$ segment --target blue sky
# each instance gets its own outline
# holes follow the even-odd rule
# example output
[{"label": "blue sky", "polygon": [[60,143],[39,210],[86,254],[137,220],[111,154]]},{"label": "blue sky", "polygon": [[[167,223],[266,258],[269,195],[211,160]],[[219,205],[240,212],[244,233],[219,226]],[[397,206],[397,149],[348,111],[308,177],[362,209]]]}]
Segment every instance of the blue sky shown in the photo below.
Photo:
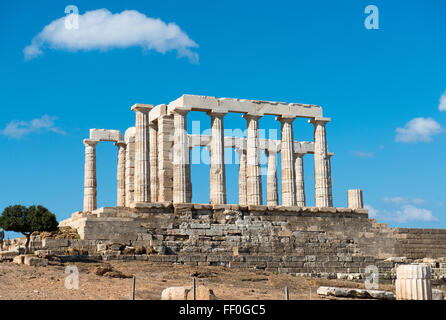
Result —
[{"label": "blue sky", "polygon": [[[348,189],[361,188],[372,216],[392,226],[446,228],[446,211],[444,158],[446,154],[446,111],[446,97],[440,100],[446,89],[445,1],[220,1],[78,1],[67,3],[56,1],[3,1],[0,5],[0,37],[2,44],[0,55],[0,142],[2,147],[0,153],[1,183],[0,210],[11,204],[42,204],[55,213],[60,221],[82,207],[84,151],[82,139],[87,137],[89,128],[125,129],[134,125],[134,114],[129,107],[135,103],[166,104],[185,93],[227,97],[319,104],[333,121],[327,125],[329,151],[335,152],[332,162],[334,206],[346,207]],[[49,32],[38,35],[50,23],[65,16],[66,5],[76,5],[80,14],[99,9],[108,9],[111,19],[125,10],[136,10],[139,24],[130,18],[136,29],[126,35],[127,28],[119,28],[118,36],[106,34],[73,42],[62,35]],[[111,143],[100,143],[97,148],[98,206],[116,205],[116,147]],[[192,165],[193,202],[209,202],[209,165]],[[226,165],[228,201],[235,204],[238,196],[237,165]],[[305,160],[305,174],[308,205],[314,205],[313,157],[308,155]],[[364,8],[375,4],[379,10],[379,29],[366,30]],[[295,140],[312,140],[312,126],[302,119],[294,121]],[[246,128],[245,120],[236,114],[225,116],[225,128]],[[190,128],[193,120],[200,120],[202,129],[209,128],[209,116],[192,112],[188,118]],[[261,118],[260,127],[280,129],[279,123],[272,116]],[[158,31],[131,38],[139,31],[146,31],[156,25]],[[165,42],[163,36],[174,31],[175,39]],[[31,46],[34,54],[23,55],[26,46]],[[156,24],[151,18],[161,19]]]}]

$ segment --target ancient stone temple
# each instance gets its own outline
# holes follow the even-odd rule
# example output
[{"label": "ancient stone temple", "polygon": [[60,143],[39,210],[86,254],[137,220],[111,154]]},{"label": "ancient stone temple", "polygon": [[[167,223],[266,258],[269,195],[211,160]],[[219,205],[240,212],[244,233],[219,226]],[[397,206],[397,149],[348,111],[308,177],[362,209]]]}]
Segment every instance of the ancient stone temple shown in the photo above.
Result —
[{"label": "ancient stone temple", "polygon": [[[366,267],[373,264],[383,273],[392,271],[395,262],[391,257],[414,259],[446,257],[446,230],[391,228],[368,217],[368,211],[363,208],[363,192],[358,189],[347,190],[347,208],[333,208],[330,158],[335,154],[328,152],[326,125],[331,119],[324,117],[321,106],[295,103],[284,103],[203,96],[184,95],[167,105],[134,104],[131,108],[135,116],[135,126],[127,129],[124,136],[117,130],[91,129],[89,137],[85,141],[85,173],[83,210],[73,213],[70,218],[60,222],[60,226],[69,226],[77,229],[80,239],[34,242],[31,247],[63,252],[66,246],[87,250],[90,257],[104,260],[117,259],[135,259],[169,263],[185,263],[193,265],[223,265],[235,268],[253,268],[296,274],[309,274],[363,273]],[[97,208],[96,145],[101,141],[114,141],[118,152],[117,175],[117,206]],[[200,188],[191,184],[190,150],[197,146],[207,147],[210,153],[210,198],[208,203],[192,203],[192,192],[200,192]],[[224,148],[233,148],[239,155],[238,172],[238,203],[227,204]],[[211,135],[189,134],[186,127],[188,113],[197,111],[207,112],[211,125]],[[303,156],[314,155],[315,207],[308,207],[305,191]],[[266,115],[274,115],[281,126],[280,140],[259,138],[259,119]],[[242,137],[224,135],[224,117],[231,112],[240,114],[246,121],[246,134]],[[306,118],[314,130],[314,141],[294,141],[293,136],[293,122],[297,117]],[[123,247],[146,247],[157,254],[124,254]],[[266,186],[262,186],[260,159],[261,150],[267,157]],[[281,193],[278,192],[278,153],[281,153]],[[267,199],[262,199],[262,188],[266,188]]]},{"label": "ancient stone temple", "polygon": [[[210,204],[227,204],[224,153],[224,148],[234,148],[239,154],[239,205],[263,205],[260,160],[260,150],[264,150],[267,157],[267,205],[276,207],[279,203],[277,177],[277,154],[281,151],[281,204],[287,207],[305,207],[306,203],[305,198],[303,156],[307,154],[314,154],[315,190],[315,207],[333,207],[330,158],[334,154],[328,152],[326,134],[326,125],[331,119],[323,117],[321,107],[314,105],[221,98],[202,96],[185,95],[167,105],[136,104],[130,108],[136,115],[135,127],[127,128],[123,140],[121,133],[115,130],[91,129],[89,138],[84,140],[85,156],[84,213],[97,209],[97,194],[95,145],[101,141],[114,141],[118,147],[117,206],[122,207],[136,208],[159,202],[191,203],[193,189],[190,180],[190,148],[197,146],[206,146],[210,152]],[[188,135],[186,125],[186,117],[190,111],[202,111],[209,115],[211,124],[211,136],[199,135]],[[224,136],[224,116],[229,112],[240,113],[246,120],[247,138]],[[275,115],[281,126],[281,141],[259,139],[259,119],[265,115]],[[301,142],[293,140],[293,122],[297,117],[309,119],[309,123],[314,126],[314,142]],[[355,202],[355,208],[362,208],[359,203]]]}]

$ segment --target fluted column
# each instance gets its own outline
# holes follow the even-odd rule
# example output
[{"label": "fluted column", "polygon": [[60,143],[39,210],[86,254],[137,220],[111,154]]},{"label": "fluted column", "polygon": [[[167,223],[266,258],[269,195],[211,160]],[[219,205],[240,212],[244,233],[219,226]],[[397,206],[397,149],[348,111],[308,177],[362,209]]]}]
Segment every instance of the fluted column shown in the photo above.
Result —
[{"label": "fluted column", "polygon": [[363,203],[362,190],[358,189],[352,189],[348,190],[348,208],[355,209],[363,208]]},{"label": "fluted column", "polygon": [[150,159],[149,150],[149,112],[153,107],[138,104],[131,107],[131,109],[136,112],[136,117],[135,148],[135,180],[134,203],[146,203],[150,202],[150,168],[149,157]]},{"label": "fluted column", "polygon": [[135,150],[135,127],[130,127],[125,133],[125,137],[124,137],[126,144],[125,171],[125,206],[129,208],[134,201],[134,172],[135,166],[134,162]]},{"label": "fluted column", "polygon": [[259,120],[262,116],[246,114],[242,116],[247,120],[247,205],[262,205],[262,184],[261,179],[260,156],[259,133],[258,131],[259,127]]},{"label": "fluted column", "polygon": [[189,201],[187,194],[189,173],[188,175],[188,168],[190,167],[187,128],[187,123],[186,118],[188,111],[186,110],[176,110],[173,112],[174,116],[174,128],[175,132],[174,137],[173,160],[173,203],[186,203]]},{"label": "fluted column", "polygon": [[303,158],[304,154],[300,153],[296,153],[295,156],[295,170],[296,192],[296,205],[300,207],[305,207],[306,202],[305,195],[304,173],[303,162]]},{"label": "fluted column", "polygon": [[158,142],[157,144],[158,136],[158,125],[157,120],[149,124],[149,138],[150,142],[149,146],[150,162],[150,188],[151,202],[158,202],[159,185],[158,182]]},{"label": "fluted column", "polygon": [[332,191],[330,171],[330,163],[327,150],[326,129],[326,123],[331,120],[328,118],[311,119],[310,121],[314,126],[314,157],[315,165],[314,163],[315,171],[315,199],[316,207],[332,207]]},{"label": "fluted column", "polygon": [[239,155],[239,205],[247,205],[247,171],[246,173],[247,167],[247,159],[246,152],[247,151],[242,148],[238,148],[236,149]]},{"label": "fluted column", "polygon": [[126,151],[126,144],[124,141],[120,141],[115,143],[115,144],[118,148],[118,152],[117,175],[117,206],[120,207],[124,207],[126,202],[125,187],[125,173]]},{"label": "fluted column", "polygon": [[269,150],[270,151],[266,151],[267,159],[267,206],[278,206],[278,193],[277,170],[277,152]]},{"label": "fluted column", "polygon": [[173,159],[172,150],[174,134],[174,121],[172,115],[163,115],[158,120],[158,179],[159,187],[158,202],[173,202]]},{"label": "fluted column", "polygon": [[276,118],[281,122],[281,166],[282,196],[282,206],[296,206],[296,188],[295,175],[294,152],[294,148],[293,129],[292,124],[295,118],[293,117],[280,117]]},{"label": "fluted column", "polygon": [[211,130],[210,153],[210,204],[226,204],[226,179],[225,174],[224,151],[224,130],[223,119],[226,113],[212,112],[208,112],[208,114],[211,118]]},{"label": "fluted column", "polygon": [[85,139],[84,138],[83,142],[85,146],[85,157],[84,180],[84,205],[83,212],[90,212],[97,209],[97,188],[96,165],[96,144],[100,141]]}]

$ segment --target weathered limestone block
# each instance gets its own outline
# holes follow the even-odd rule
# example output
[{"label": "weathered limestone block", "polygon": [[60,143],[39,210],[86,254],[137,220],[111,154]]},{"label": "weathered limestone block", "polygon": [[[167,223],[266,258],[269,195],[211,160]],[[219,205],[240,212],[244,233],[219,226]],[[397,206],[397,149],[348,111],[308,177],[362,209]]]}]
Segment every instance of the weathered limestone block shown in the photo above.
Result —
[{"label": "weathered limestone block", "polygon": [[91,140],[104,141],[113,141],[115,142],[122,141],[122,136],[120,131],[119,130],[99,129],[90,129],[90,138]]},{"label": "weathered limestone block", "polygon": [[48,260],[46,259],[41,258],[29,255],[25,255],[24,259],[24,263],[25,265],[34,266],[47,266],[48,264]]},{"label": "weathered limestone block", "polygon": [[430,266],[425,264],[414,264],[410,265],[400,265],[397,269],[397,278],[395,283],[396,291],[396,296],[398,300],[432,300],[431,273]]},{"label": "weathered limestone block", "polygon": [[191,288],[183,287],[171,287],[164,289],[161,294],[161,300],[187,300],[187,296]]},{"label": "weathered limestone block", "polygon": [[395,300],[395,295],[391,292],[384,291],[378,290],[371,290],[350,288],[328,287],[323,286],[318,288],[317,293],[318,295],[329,296],[345,297],[356,298],[360,298],[371,299],[369,298],[384,300]]},{"label": "weathered limestone block", "polygon": [[[196,288],[196,300],[216,300],[216,297],[213,291],[213,290],[210,289],[202,285],[198,285]],[[193,300],[193,291],[194,290],[190,289],[187,294],[187,300]]]}]

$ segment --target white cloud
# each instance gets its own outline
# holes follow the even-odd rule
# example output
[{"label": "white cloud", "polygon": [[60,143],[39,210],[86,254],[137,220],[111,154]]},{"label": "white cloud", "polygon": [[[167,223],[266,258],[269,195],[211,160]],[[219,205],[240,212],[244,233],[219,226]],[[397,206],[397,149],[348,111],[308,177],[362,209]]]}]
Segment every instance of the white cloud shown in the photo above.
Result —
[{"label": "white cloud", "polygon": [[40,118],[36,118],[29,121],[23,121],[13,120],[6,125],[5,129],[1,130],[0,134],[4,135],[10,138],[19,139],[23,136],[32,133],[39,133],[43,131],[49,131],[54,132],[60,134],[66,134],[63,130],[55,126],[54,121],[58,118],[54,116],[45,115]]},{"label": "white cloud", "polygon": [[438,221],[438,219],[431,214],[433,213],[429,210],[421,208],[418,208],[412,205],[404,205],[401,209],[396,212],[396,214],[395,221],[400,222],[415,221],[413,220],[424,221]]},{"label": "white cloud", "polygon": [[403,197],[385,197],[381,199],[383,200],[381,201],[388,203],[399,204],[406,203],[407,201],[407,199]]},{"label": "white cloud", "polygon": [[154,50],[161,53],[176,50],[179,56],[186,56],[193,62],[198,61],[198,54],[190,50],[199,46],[178,26],[174,22],[166,23],[159,19],[149,17],[135,10],[127,10],[114,14],[105,9],[92,10],[78,16],[78,28],[65,28],[65,17],[54,20],[32,39],[31,44],[23,49],[25,61],[43,54],[43,49],[47,47],[52,49],[73,51],[106,50],[117,48],[125,48],[137,46],[141,47],[145,50]]},{"label": "white cloud", "polygon": [[441,133],[443,129],[440,124],[431,118],[423,118],[415,118],[406,123],[405,128],[396,128],[396,136],[395,141],[398,142],[408,143],[417,142],[428,142],[432,141],[432,136]]},{"label": "white cloud", "polygon": [[439,100],[439,104],[438,109],[441,111],[446,111],[446,90],[442,95]]},{"label": "white cloud", "polygon": [[352,153],[356,156],[364,158],[372,158],[374,157],[374,153],[372,152],[366,152],[356,151],[352,151]]},{"label": "white cloud", "polygon": [[426,201],[424,199],[420,198],[413,198],[412,201],[412,203],[417,204],[422,204]]},{"label": "white cloud", "polygon": [[378,210],[374,208],[370,205],[366,204],[365,206],[364,204],[364,208],[368,209],[368,214],[369,218],[375,219],[376,218],[377,218],[379,210]]}]

